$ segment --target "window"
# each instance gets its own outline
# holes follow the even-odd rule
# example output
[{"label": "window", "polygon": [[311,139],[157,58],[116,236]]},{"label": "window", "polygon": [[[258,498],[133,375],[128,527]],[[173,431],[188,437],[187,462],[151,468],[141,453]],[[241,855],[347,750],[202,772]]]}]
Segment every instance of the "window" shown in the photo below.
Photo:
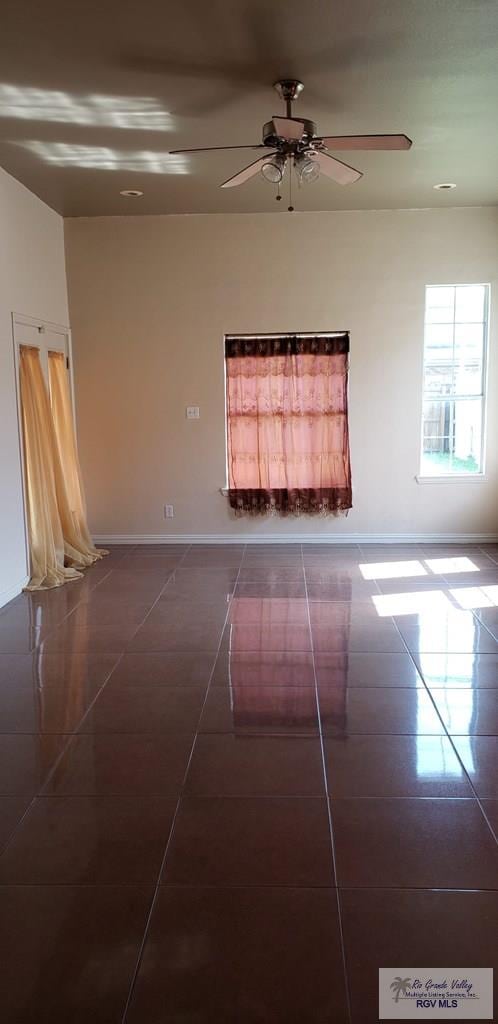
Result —
[{"label": "window", "polygon": [[248,337],[227,337],[225,343],[227,421],[227,446],[229,501],[236,514],[338,514],[351,508],[351,490],[347,406],[349,334]]},{"label": "window", "polygon": [[483,436],[485,396],[487,324],[490,286],[483,284],[448,286],[428,286],[426,290],[421,470],[422,477],[479,474],[483,472]]}]

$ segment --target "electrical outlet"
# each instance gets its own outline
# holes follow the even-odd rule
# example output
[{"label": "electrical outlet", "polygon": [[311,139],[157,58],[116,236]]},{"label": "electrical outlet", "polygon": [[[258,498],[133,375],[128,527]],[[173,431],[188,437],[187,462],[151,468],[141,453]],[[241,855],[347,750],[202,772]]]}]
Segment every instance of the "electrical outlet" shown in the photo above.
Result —
[{"label": "electrical outlet", "polygon": [[173,518],[174,516],[174,506],[172,505],[167,504],[165,505],[164,506],[164,518]]},{"label": "electrical outlet", "polygon": [[199,407],[193,406],[189,407],[186,407],[186,418],[191,419],[196,419],[200,418],[200,412]]}]

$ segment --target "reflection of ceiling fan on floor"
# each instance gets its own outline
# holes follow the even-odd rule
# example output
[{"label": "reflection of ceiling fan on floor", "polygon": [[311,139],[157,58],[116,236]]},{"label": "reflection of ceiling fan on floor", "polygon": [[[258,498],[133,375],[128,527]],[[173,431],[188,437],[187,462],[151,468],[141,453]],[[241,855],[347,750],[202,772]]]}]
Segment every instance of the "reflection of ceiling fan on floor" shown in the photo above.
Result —
[{"label": "reflection of ceiling fan on floor", "polygon": [[286,116],[274,116],[263,128],[263,142],[257,145],[212,147],[171,151],[175,153],[196,153],[238,149],[267,150],[265,154],[221,184],[221,188],[227,188],[241,185],[260,172],[267,181],[278,185],[282,180],[287,167],[294,166],[300,184],[316,181],[321,172],[343,186],[353,183],[362,177],[362,173],[331,155],[328,151],[367,150],[409,150],[412,141],[404,134],[324,137],[316,135],[316,125],[311,120],[292,117],[292,102],[298,98],[304,87],[300,81],[288,79],[276,81],[274,87],[286,104]]}]

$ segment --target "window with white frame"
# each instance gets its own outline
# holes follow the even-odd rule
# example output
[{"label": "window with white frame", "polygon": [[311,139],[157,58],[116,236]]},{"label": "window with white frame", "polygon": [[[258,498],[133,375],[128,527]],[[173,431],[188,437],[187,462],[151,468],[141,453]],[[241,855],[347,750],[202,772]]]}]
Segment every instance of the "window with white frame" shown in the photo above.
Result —
[{"label": "window with white frame", "polygon": [[489,298],[489,286],[485,284],[466,284],[450,286],[430,286],[426,287],[422,435],[420,474],[425,477],[436,476],[483,474],[483,462],[487,329]]}]

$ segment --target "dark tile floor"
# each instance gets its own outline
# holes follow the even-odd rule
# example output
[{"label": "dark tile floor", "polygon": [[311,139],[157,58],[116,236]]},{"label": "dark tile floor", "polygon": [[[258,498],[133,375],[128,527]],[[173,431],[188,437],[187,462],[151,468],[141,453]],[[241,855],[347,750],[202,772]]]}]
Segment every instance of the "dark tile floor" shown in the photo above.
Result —
[{"label": "dark tile floor", "polygon": [[226,1024],[370,1024],[377,1020],[377,979],[379,966],[492,966],[497,914],[498,546],[334,546],[320,545],[154,546],[115,548],[81,580],[54,591],[21,596],[0,612],[0,965],[2,1019],[20,1024],[160,1024],[186,1022]]}]

